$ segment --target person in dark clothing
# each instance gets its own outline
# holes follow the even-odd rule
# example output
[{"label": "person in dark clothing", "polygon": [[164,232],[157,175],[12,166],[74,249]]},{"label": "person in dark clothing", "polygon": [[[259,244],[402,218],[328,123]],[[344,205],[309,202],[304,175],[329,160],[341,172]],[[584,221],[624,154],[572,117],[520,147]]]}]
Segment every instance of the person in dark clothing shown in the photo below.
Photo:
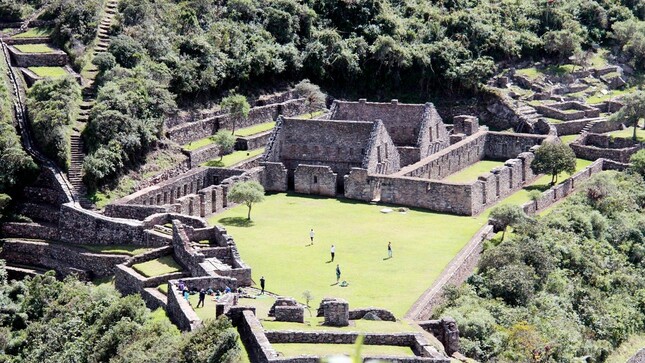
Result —
[{"label": "person in dark clothing", "polygon": [[205,289],[202,288],[199,292],[199,302],[198,300],[197,308],[199,308],[201,303],[202,308],[203,306],[204,308],[206,292]]},{"label": "person in dark clothing", "polygon": [[265,279],[263,275],[260,280],[261,292],[261,294],[264,294],[265,288]]},{"label": "person in dark clothing", "polygon": [[388,249],[388,258],[392,258],[392,249],[391,242],[388,242],[387,251]]},{"label": "person in dark clothing", "polygon": [[336,269],[337,283],[338,283],[340,279],[341,275],[341,271],[338,263]]}]

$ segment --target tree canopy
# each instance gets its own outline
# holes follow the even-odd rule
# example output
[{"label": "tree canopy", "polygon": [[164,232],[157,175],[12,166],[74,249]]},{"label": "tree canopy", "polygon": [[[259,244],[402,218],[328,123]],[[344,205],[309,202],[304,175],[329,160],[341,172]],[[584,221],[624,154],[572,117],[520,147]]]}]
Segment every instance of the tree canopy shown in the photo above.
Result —
[{"label": "tree canopy", "polygon": [[248,208],[247,220],[251,221],[251,211],[253,204],[258,203],[264,200],[264,194],[265,192],[263,187],[258,181],[247,181],[234,184],[228,192],[227,197],[229,201],[236,203],[244,203]]},{"label": "tree canopy", "polygon": [[547,174],[552,175],[551,184],[556,184],[559,173],[566,172],[570,174],[575,173],[576,163],[576,157],[574,152],[568,145],[558,142],[544,142],[536,152],[535,157],[530,166],[533,172],[537,174]]}]

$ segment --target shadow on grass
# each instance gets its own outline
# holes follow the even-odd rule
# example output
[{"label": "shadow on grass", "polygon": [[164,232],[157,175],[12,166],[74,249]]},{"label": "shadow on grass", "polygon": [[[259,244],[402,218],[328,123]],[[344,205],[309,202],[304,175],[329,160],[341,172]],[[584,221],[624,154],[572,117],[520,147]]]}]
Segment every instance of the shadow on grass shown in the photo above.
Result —
[{"label": "shadow on grass", "polygon": [[227,218],[222,218],[218,220],[218,223],[220,223],[226,226],[243,227],[251,227],[255,224],[254,223],[253,221],[243,217],[225,217]]},{"label": "shadow on grass", "polygon": [[204,166],[211,167],[223,167],[225,166],[222,160],[211,160],[205,163],[204,162]]}]

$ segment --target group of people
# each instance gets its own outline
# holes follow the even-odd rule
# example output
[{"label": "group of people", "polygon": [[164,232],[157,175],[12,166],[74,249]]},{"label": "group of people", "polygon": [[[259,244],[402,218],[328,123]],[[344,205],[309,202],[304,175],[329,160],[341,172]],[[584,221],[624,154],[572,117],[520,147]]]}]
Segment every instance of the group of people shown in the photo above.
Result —
[{"label": "group of people", "polygon": [[[206,295],[214,296],[214,300],[219,300],[223,296],[232,292],[232,290],[229,286],[225,286],[224,290],[215,290],[209,286],[208,290],[203,288],[198,291],[199,297],[198,304],[195,308],[204,307],[205,303],[205,299]],[[186,301],[190,304],[190,299],[191,291],[183,280],[179,280],[177,287]],[[196,289],[193,291],[197,291]]]}]

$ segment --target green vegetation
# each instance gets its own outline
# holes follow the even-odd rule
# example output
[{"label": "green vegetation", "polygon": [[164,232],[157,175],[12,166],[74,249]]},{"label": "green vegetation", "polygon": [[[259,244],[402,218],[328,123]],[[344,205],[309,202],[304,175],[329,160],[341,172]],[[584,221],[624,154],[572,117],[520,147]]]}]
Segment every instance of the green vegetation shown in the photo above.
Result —
[{"label": "green vegetation", "polygon": [[598,93],[592,96],[587,98],[587,103],[591,104],[595,104],[600,103],[604,101],[610,100],[614,100],[620,96],[623,96],[635,92],[638,88],[634,86],[632,87],[627,87],[621,90],[609,90],[606,94]]},{"label": "green vegetation", "polygon": [[0,199],[4,200],[3,193],[9,192],[17,185],[29,178],[37,169],[37,167],[30,155],[23,150],[20,137],[14,125],[13,118],[13,112],[12,97],[5,76],[7,69],[7,65],[4,59],[0,59],[0,72],[3,76],[0,77],[0,161]]},{"label": "green vegetation", "polygon": [[633,140],[638,140],[639,123],[645,118],[645,91],[637,91],[623,97],[622,102],[624,105],[621,109],[610,117],[608,120],[626,125],[633,125],[632,136]]},{"label": "green vegetation", "polygon": [[133,265],[132,268],[139,273],[146,277],[153,277],[175,272],[178,272],[182,270],[181,266],[176,262],[172,256],[164,256],[159,258],[141,263]]},{"label": "green vegetation", "polygon": [[71,130],[69,126],[74,123],[80,109],[81,95],[80,87],[74,78],[70,76],[56,78],[47,78],[37,81],[29,90],[27,94],[27,108],[36,142],[42,151],[66,171],[70,157],[70,136]]},{"label": "green vegetation", "polygon": [[[615,138],[623,138],[632,139],[634,134],[634,130],[632,128],[629,128],[618,131],[614,131],[609,133],[609,135]],[[645,130],[641,128],[640,128],[636,130],[636,135],[637,141],[641,142],[645,142]]]},{"label": "green vegetation", "polygon": [[[275,127],[276,122],[267,122],[248,127],[239,129],[235,132],[235,136],[244,137],[253,135],[271,130]],[[188,151],[192,151],[211,144],[215,143],[215,135],[207,137],[189,143],[183,146],[182,148]],[[222,131],[228,131],[227,129]]]},{"label": "green vegetation", "polygon": [[236,126],[237,122],[247,119],[250,111],[250,105],[247,100],[245,96],[233,93],[221,100],[220,107],[229,114],[229,118],[232,124],[232,134],[235,134]]},{"label": "green vegetation", "polygon": [[559,136],[559,138],[562,142],[563,143],[568,145],[569,144],[576,140],[580,135],[578,134],[574,134],[572,135],[567,135]]},{"label": "green vegetation", "polygon": [[[417,332],[420,330],[403,321],[391,322],[385,321],[355,320],[351,321],[351,325],[346,327],[331,327],[322,325],[324,321],[324,317],[309,317],[307,312],[305,312],[305,323],[280,322],[271,320],[262,320],[263,327],[267,330],[290,330],[313,331],[322,330],[370,332],[378,332],[382,333],[395,332]],[[312,309],[314,316],[316,307]]]},{"label": "green vegetation", "polygon": [[247,220],[251,222],[251,214],[252,206],[263,201],[265,192],[264,187],[258,182],[254,180],[245,181],[236,183],[230,188],[227,194],[227,198],[229,202],[246,205],[248,209]]},{"label": "green vegetation", "polygon": [[[547,175],[544,175],[515,193],[499,202],[499,204],[512,204],[521,205],[531,200],[531,191],[537,191],[542,192],[550,188],[550,184],[551,176]],[[583,169],[592,163],[591,161],[580,159],[576,159],[576,168],[574,173]],[[561,184],[572,175],[565,172],[561,176],[560,181],[556,184]]]},{"label": "green vegetation", "polygon": [[541,146],[535,153],[535,157],[530,166],[534,174],[548,174],[552,177],[550,182],[551,186],[557,182],[558,175],[565,172],[572,175],[576,169],[576,156],[572,149],[568,145],[557,142],[544,142]]},{"label": "green vegetation", "polygon": [[484,175],[488,173],[496,167],[503,166],[505,162],[482,160],[462,170],[450,175],[442,180],[446,182],[459,183],[467,183],[476,181],[479,176]]},{"label": "green vegetation", "polygon": [[[272,347],[279,353],[286,357],[293,357],[301,355],[305,352],[311,355],[316,355],[324,357],[334,355],[347,355],[354,354],[356,350],[356,346],[352,344],[272,344]],[[377,355],[400,356],[415,356],[410,347],[371,345],[363,345],[361,349],[361,355],[368,355],[373,356]]]},{"label": "green vegetation", "polygon": [[[211,218],[209,223],[224,225],[229,233],[234,236],[242,258],[253,268],[255,282],[263,274],[267,280],[267,289],[280,295],[300,297],[305,290],[310,290],[316,298],[331,296],[346,298],[353,307],[379,306],[390,310],[400,318],[433,282],[449,262],[485,222],[485,217],[463,217],[411,210],[404,214],[397,212],[385,214],[379,211],[385,207],[355,201],[301,196],[289,194],[275,194],[266,196],[265,201],[254,207],[253,221],[247,221],[245,205],[237,206]],[[336,286],[335,263],[339,263],[342,273],[341,280],[348,281],[349,287]],[[330,244],[336,245],[336,261],[328,264]],[[388,261],[386,248],[388,241],[392,241],[394,257]],[[315,228],[315,243],[309,247],[308,230]]]},{"label": "green vegetation", "polygon": [[83,283],[73,278],[57,281],[52,272],[19,282],[7,282],[3,264],[0,260],[0,303],[2,307],[0,314],[0,362],[113,362],[204,363],[211,362],[234,363],[239,361],[241,351],[238,340],[238,335],[227,319],[206,320],[204,327],[194,332],[180,333],[161,309],[151,313],[137,294],[123,297],[112,288]]},{"label": "green vegetation", "polygon": [[19,45],[14,45],[15,48],[24,53],[50,53],[54,51],[54,49],[48,45],[46,44],[21,44]]},{"label": "green vegetation", "polygon": [[477,271],[462,288],[446,290],[447,303],[432,314],[436,317],[449,315],[460,322],[460,352],[479,361],[524,361],[539,354],[541,361],[574,362],[577,357],[588,356],[595,361],[605,361],[610,352],[633,335],[645,333],[645,308],[642,302],[645,285],[641,226],[645,225],[645,185],[641,177],[615,172],[606,172],[593,177],[579,193],[575,193],[552,212],[515,228],[514,234],[498,245],[489,247],[482,255]]},{"label": "green vegetation", "polygon": [[29,67],[28,69],[38,76],[41,77],[61,77],[65,76],[69,74],[65,68],[61,67]]},{"label": "green vegetation", "polygon": [[200,165],[203,166],[220,167],[229,167],[239,163],[243,161],[254,157],[262,154],[266,150],[263,148],[252,150],[240,150],[223,156],[222,160],[211,160]]},{"label": "green vegetation", "polygon": [[43,37],[47,37],[51,34],[52,30],[53,29],[49,28],[35,27],[36,28],[31,28],[24,32],[15,35],[11,38],[24,38]]},{"label": "green vegetation", "polygon": [[630,157],[630,162],[631,166],[629,168],[630,171],[640,175],[645,178],[645,150],[640,150],[634,154]]},{"label": "green vegetation", "polygon": [[253,135],[265,132],[271,130],[275,127],[276,122],[266,122],[268,123],[264,123],[244,128],[237,130],[235,133],[236,136],[244,137]]},{"label": "green vegetation", "polygon": [[606,363],[625,363],[635,354],[641,349],[645,347],[645,334],[636,334],[638,335],[631,336],[628,340],[624,342],[615,350],[607,357]]},{"label": "green vegetation", "polygon": [[112,254],[121,254],[133,256],[144,253],[150,249],[148,248],[132,245],[75,245],[89,251],[97,253]]}]

